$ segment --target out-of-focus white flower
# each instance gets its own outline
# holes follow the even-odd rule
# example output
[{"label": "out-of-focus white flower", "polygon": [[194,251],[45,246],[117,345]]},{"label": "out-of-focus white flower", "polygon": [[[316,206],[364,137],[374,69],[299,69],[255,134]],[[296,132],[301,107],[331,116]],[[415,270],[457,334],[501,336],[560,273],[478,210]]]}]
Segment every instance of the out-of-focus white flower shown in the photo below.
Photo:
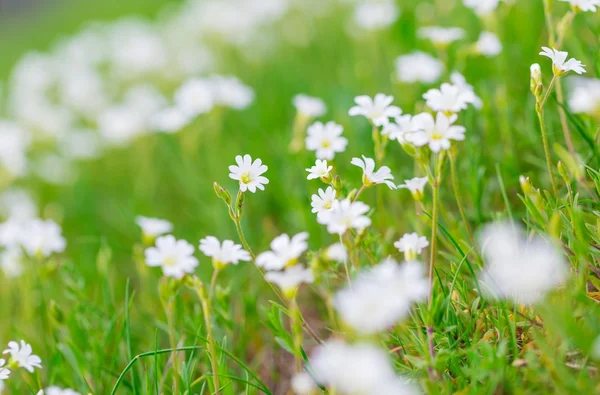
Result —
[{"label": "out-of-focus white flower", "polygon": [[28,133],[13,122],[0,120],[0,148],[0,162],[5,169],[11,174],[15,176],[22,176],[26,173],[27,167],[27,162],[26,153],[30,144],[30,138]]},{"label": "out-of-focus white flower", "polygon": [[[8,379],[11,372],[6,366],[5,368],[5,359],[1,359],[0,357],[0,380],[4,380]],[[2,389],[1,387],[0,390]]]},{"label": "out-of-focus white flower", "polygon": [[[375,395],[379,394],[392,395],[381,391],[388,386],[390,382],[403,379],[395,375],[390,359],[386,352],[366,343],[349,345],[340,340],[330,340],[315,348],[310,358],[311,370],[319,384],[333,388],[344,394],[362,394]],[[402,392],[393,393],[397,395],[415,395],[420,392],[406,384]]]},{"label": "out-of-focus white flower", "polygon": [[319,178],[325,179],[329,177],[330,172],[333,168],[333,166],[328,166],[327,160],[321,160],[317,159],[314,166],[310,168],[305,169],[309,174],[307,177],[308,180]]},{"label": "out-of-focus white flower", "polygon": [[325,103],[319,98],[308,96],[303,94],[299,94],[293,97],[293,103],[299,115],[300,115],[306,118],[312,118],[319,117],[325,114],[327,109]]},{"label": "out-of-focus white flower", "polygon": [[363,154],[363,159],[357,158],[352,158],[351,164],[360,167],[363,171],[362,181],[365,186],[372,186],[378,184],[386,184],[391,189],[396,189],[396,185],[393,183],[394,177],[391,173],[390,167],[382,166],[379,170],[375,171],[375,161],[371,158],[365,157]]},{"label": "out-of-focus white flower", "polygon": [[40,357],[32,353],[32,349],[31,345],[27,343],[22,339],[19,344],[15,341],[8,342],[8,349],[4,350],[2,354],[9,354],[11,359],[10,362],[18,363],[18,366],[23,368],[32,373],[34,372],[34,368],[42,368],[41,361]]},{"label": "out-of-focus white flower", "polygon": [[35,174],[48,183],[56,185],[66,185],[72,182],[76,177],[77,168],[75,167],[73,162],[63,156],[52,153],[46,153],[35,160],[33,168],[35,170]]},{"label": "out-of-focus white flower", "polygon": [[12,247],[7,249],[0,252],[0,266],[6,278],[15,278],[20,276],[23,272],[23,259],[24,261],[23,253],[20,247]]},{"label": "out-of-focus white flower", "polygon": [[305,140],[306,148],[311,151],[315,151],[316,155],[318,159],[332,160],[336,153],[345,151],[348,140],[342,136],[343,130],[342,126],[331,121],[324,124],[321,122],[317,122],[308,127],[307,132],[307,136]]},{"label": "out-of-focus white flower", "polygon": [[538,236],[528,237],[519,225],[508,223],[498,222],[487,225],[483,230],[479,239],[485,266],[479,277],[485,291],[492,297],[509,299],[517,303],[532,304],[541,299],[547,292],[564,283],[569,273],[566,261],[562,254],[550,241]]},{"label": "out-of-focus white flower", "polygon": [[551,59],[553,63],[553,70],[554,74],[559,76],[567,74],[569,71],[573,71],[578,74],[582,74],[586,72],[584,68],[585,66],[580,61],[573,58],[567,60],[568,54],[567,52],[561,51],[555,49],[551,49],[547,47],[542,47],[542,52],[539,53],[540,55],[545,56]]},{"label": "out-of-focus white flower", "polygon": [[361,334],[372,334],[384,331],[406,317],[409,313],[411,304],[423,300],[428,294],[428,284],[423,265],[419,262],[409,261],[399,265],[396,261],[389,259],[376,266],[360,273],[350,286],[338,292],[335,296],[335,307],[343,321]]},{"label": "out-of-focus white flower", "polygon": [[177,240],[173,235],[167,235],[156,238],[156,247],[150,247],[145,250],[145,261],[147,265],[153,267],[160,266],[165,276],[180,279],[187,274],[193,273],[195,268],[198,264],[198,259],[193,256],[194,248],[191,244],[184,240]]},{"label": "out-of-focus white flower", "polygon": [[561,0],[561,1],[570,3],[572,7],[585,12],[588,11],[592,12],[596,12],[597,8],[595,7],[600,7],[600,0]]},{"label": "out-of-focus white flower", "polygon": [[38,209],[35,202],[31,196],[26,190],[18,188],[12,188],[5,191],[0,194],[0,215],[7,218],[22,220],[33,218],[37,215]]},{"label": "out-of-focus white flower", "polygon": [[141,216],[137,216],[135,220],[137,225],[140,227],[144,236],[153,239],[158,236],[169,233],[173,230],[173,224],[166,220],[162,219],[152,218]]},{"label": "out-of-focus white flower", "polygon": [[64,251],[66,247],[66,241],[62,234],[62,230],[60,226],[51,220],[32,219],[25,222],[21,231],[20,243],[27,254],[32,257],[40,256],[47,257],[54,253],[60,253]]},{"label": "out-of-focus white flower", "polygon": [[298,373],[293,376],[291,382],[291,387],[296,395],[310,395],[312,391],[316,390],[316,386],[312,378],[307,373],[303,372],[302,373]]},{"label": "out-of-focus white flower", "polygon": [[404,189],[408,189],[411,193],[414,199],[418,201],[422,200],[424,196],[424,191],[425,187],[428,182],[428,177],[417,177],[409,180],[405,180],[405,184],[398,185],[398,188]]},{"label": "out-of-focus white flower", "polygon": [[393,24],[400,16],[400,11],[399,9],[393,0],[364,0],[357,4],[354,13],[354,20],[357,26],[366,30],[373,30],[387,27]]},{"label": "out-of-focus white flower", "polygon": [[247,108],[254,100],[255,95],[253,90],[248,86],[241,82],[238,78],[231,76],[212,76],[209,82],[211,84],[214,102],[214,104],[228,107],[240,110]]},{"label": "out-of-focus white flower", "polygon": [[423,95],[427,105],[434,111],[439,112],[443,112],[448,114],[453,113],[457,113],[467,108],[468,104],[472,104],[476,102],[476,97],[472,90],[466,89],[461,89],[461,87],[447,83],[443,83],[440,89],[431,89]]},{"label": "out-of-focus white flower", "polygon": [[473,9],[476,14],[480,16],[486,16],[490,14],[495,11],[499,4],[501,0],[463,0],[464,5],[469,8]]},{"label": "out-of-focus white flower", "polygon": [[173,133],[177,132],[184,128],[190,121],[191,117],[178,107],[174,106],[162,109],[151,117],[151,121],[150,122],[151,128],[162,132]]},{"label": "out-of-focus white flower", "polygon": [[59,387],[55,386],[52,386],[40,391],[35,395],[80,395],[80,393],[75,391],[76,390],[68,389],[63,389]]},{"label": "out-of-focus white flower", "polygon": [[270,183],[268,179],[262,175],[268,170],[267,166],[263,164],[260,157],[253,161],[250,155],[246,154],[243,157],[239,155],[235,158],[237,165],[233,165],[229,166],[230,173],[229,176],[231,179],[239,181],[240,190],[243,192],[249,191],[255,193],[257,189],[264,190],[264,185]]},{"label": "out-of-focus white flower", "polygon": [[416,51],[406,55],[399,56],[396,60],[395,64],[396,68],[396,76],[399,81],[409,83],[421,82],[427,84],[431,84],[437,82],[444,70],[444,66],[442,62],[430,55],[420,51]]},{"label": "out-of-focus white flower", "polygon": [[476,51],[484,56],[489,57],[493,57],[498,55],[501,53],[503,46],[496,34],[490,32],[484,31],[480,35],[478,40],[475,45]]},{"label": "out-of-focus white flower", "polygon": [[374,125],[379,126],[385,125],[389,120],[391,118],[399,116],[402,112],[399,107],[391,105],[394,99],[393,96],[388,96],[382,93],[377,93],[374,98],[365,95],[357,96],[354,100],[357,105],[349,109],[349,116],[363,116],[370,120]]},{"label": "out-of-focus white flower", "polygon": [[433,152],[437,152],[449,149],[451,145],[450,140],[464,140],[464,134],[467,130],[462,126],[453,125],[457,118],[456,113],[449,117],[440,112],[437,115],[435,121],[432,115],[428,113],[424,113],[416,115],[413,120],[417,126],[418,131],[413,134],[410,141],[416,146],[421,146],[428,145]]},{"label": "out-of-focus white flower", "polygon": [[341,243],[335,243],[328,247],[325,252],[325,258],[331,261],[344,262],[348,259],[348,253],[346,247]]},{"label": "out-of-focus white flower", "polygon": [[293,296],[299,286],[303,283],[311,283],[315,280],[311,269],[306,268],[299,264],[296,265],[289,267],[282,271],[270,271],[265,274],[265,280],[275,284],[280,287],[284,294],[289,297]]},{"label": "out-of-focus white flower", "polygon": [[404,234],[399,240],[394,243],[394,245],[400,252],[404,252],[406,260],[414,260],[418,257],[416,256],[421,253],[423,249],[430,245],[426,237],[418,235],[417,233],[412,233],[410,234]]},{"label": "out-of-focus white flower", "polygon": [[331,209],[333,202],[336,198],[336,191],[330,185],[325,191],[319,187],[318,194],[313,194],[311,198],[311,202],[312,212],[319,215],[323,212]]},{"label": "out-of-focus white flower", "polygon": [[417,33],[420,38],[428,39],[432,41],[435,45],[442,46],[447,46],[454,42],[463,38],[466,32],[461,28],[456,27],[448,28],[437,26],[421,27]]},{"label": "out-of-focus white flower", "polygon": [[481,98],[475,94],[473,86],[468,83],[465,78],[461,73],[455,71],[451,74],[450,79],[452,84],[460,89],[462,95],[466,95],[471,105],[472,103],[476,109],[481,109],[483,105]]},{"label": "out-of-focus white flower", "polygon": [[194,117],[208,112],[213,108],[215,100],[213,90],[210,82],[199,78],[195,78],[184,82],[176,92],[174,98],[176,106],[186,115],[190,117]]},{"label": "out-of-focus white flower", "polygon": [[74,129],[60,138],[59,147],[61,154],[68,158],[79,160],[83,160],[94,159],[100,156],[102,149],[102,144],[99,136],[95,131],[88,129]]},{"label": "out-of-focus white flower", "polygon": [[119,146],[125,145],[138,136],[142,134],[146,131],[146,120],[143,115],[139,113],[130,106],[121,104],[109,107],[101,113],[98,119],[98,127],[100,135],[109,143]]},{"label": "out-of-focus white flower", "polygon": [[250,254],[239,245],[230,240],[225,240],[221,243],[215,236],[208,236],[200,240],[199,249],[202,253],[209,257],[212,257],[214,266],[218,268],[228,264],[233,264],[237,265],[239,261],[250,261],[251,257]]},{"label": "out-of-focus white flower", "polygon": [[347,199],[342,200],[335,200],[332,204],[331,210],[323,211],[317,218],[319,223],[327,226],[328,232],[332,234],[344,234],[349,229],[361,230],[371,225],[371,219],[365,215],[370,209],[369,206],[359,201],[353,202]]},{"label": "out-of-focus white flower", "polygon": [[568,80],[570,87],[570,92],[568,101],[569,106],[573,113],[582,114],[582,113],[592,115],[600,118],[600,80],[580,77],[573,77]]},{"label": "out-of-focus white flower", "polygon": [[381,135],[388,136],[390,140],[395,140],[402,144],[406,143],[410,141],[411,135],[415,130],[415,126],[413,122],[413,117],[408,114],[407,114],[396,117],[395,118],[393,123],[389,123],[382,128]]},{"label": "out-of-focus white flower", "polygon": [[24,223],[27,222],[21,219],[15,218],[9,218],[8,220],[0,224],[0,245],[4,247],[11,248],[13,247],[20,248],[20,244],[24,227]]},{"label": "out-of-focus white flower", "polygon": [[308,247],[307,240],[309,236],[307,232],[302,232],[290,238],[287,234],[283,234],[273,239],[270,245],[271,251],[264,252],[258,255],[256,259],[256,264],[260,267],[262,267],[267,270],[278,270],[295,265],[300,257]]}]

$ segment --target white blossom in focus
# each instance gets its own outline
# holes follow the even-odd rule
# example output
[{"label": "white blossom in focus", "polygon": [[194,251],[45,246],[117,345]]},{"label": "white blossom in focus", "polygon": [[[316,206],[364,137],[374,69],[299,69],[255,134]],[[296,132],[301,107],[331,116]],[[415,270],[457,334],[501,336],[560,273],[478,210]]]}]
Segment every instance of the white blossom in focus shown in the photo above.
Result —
[{"label": "white blossom in focus", "polygon": [[18,366],[23,368],[27,370],[28,372],[33,373],[35,368],[42,368],[40,356],[34,355],[32,349],[31,345],[27,343],[22,339],[19,344],[15,341],[10,341],[8,344],[8,349],[4,350],[3,353],[5,355],[9,354],[11,362],[14,361]]},{"label": "white blossom in focus", "polygon": [[321,122],[317,122],[308,127],[305,142],[307,150],[314,151],[318,159],[327,160],[333,160],[335,153],[344,152],[349,141],[344,137],[342,137],[343,130],[342,126],[331,121],[324,124]]},{"label": "white blossom in focus", "polygon": [[256,259],[256,264],[266,270],[282,270],[283,268],[295,265],[302,254],[307,250],[308,246],[307,240],[309,236],[307,232],[302,232],[290,238],[287,234],[283,234],[275,238],[270,244],[271,250],[259,254]]},{"label": "white blossom in focus", "polygon": [[377,93],[374,98],[364,95],[355,97],[356,106],[352,107],[348,112],[350,116],[363,116],[370,120],[374,125],[379,126],[385,125],[389,120],[391,118],[401,115],[402,111],[399,107],[391,105],[394,99],[393,96],[388,96],[382,93]]},{"label": "white blossom in focus", "polygon": [[250,155],[246,154],[243,157],[239,155],[235,158],[237,165],[233,165],[229,166],[230,173],[228,177],[239,182],[240,191],[244,192],[248,191],[255,193],[257,189],[262,190],[266,188],[263,186],[269,183],[268,179],[262,175],[268,170],[267,166],[263,164],[260,157],[253,161]]},{"label": "white blossom in focus", "polygon": [[380,167],[376,172],[375,169],[375,161],[371,158],[365,157],[363,154],[362,159],[358,158],[353,158],[350,164],[360,167],[363,171],[362,181],[364,186],[372,186],[378,184],[386,184],[391,189],[396,189],[396,186],[393,182],[394,178],[389,167],[385,166]]},{"label": "white blossom in focus", "polygon": [[324,211],[317,217],[318,222],[323,225],[326,225],[329,233],[343,235],[348,229],[355,229],[360,231],[371,225],[371,219],[365,215],[370,209],[370,207],[362,202],[358,201],[353,202],[347,199],[342,200],[334,200],[330,210]]},{"label": "white blossom in focus", "polygon": [[193,256],[194,248],[191,244],[184,240],[177,240],[173,235],[167,235],[156,238],[156,246],[147,248],[144,253],[145,257],[145,261],[148,266],[154,267],[161,266],[164,276],[180,279],[187,274],[193,273],[195,268],[198,264],[198,259]]},{"label": "white blossom in focus", "polygon": [[551,59],[553,63],[553,71],[555,75],[562,75],[566,74],[570,71],[573,71],[578,74],[582,74],[586,72],[584,68],[585,66],[580,61],[573,58],[567,60],[568,54],[567,52],[557,50],[546,47],[542,47],[542,52],[538,53],[541,55],[547,57]]},{"label": "white blossom in focus", "polygon": [[440,151],[449,149],[451,145],[451,140],[464,140],[464,135],[466,130],[463,126],[453,125],[457,118],[456,113],[449,117],[440,112],[435,119],[428,113],[424,113],[416,115],[413,120],[417,126],[418,131],[413,134],[411,141],[415,146],[421,146],[428,145],[431,150],[436,153]]}]

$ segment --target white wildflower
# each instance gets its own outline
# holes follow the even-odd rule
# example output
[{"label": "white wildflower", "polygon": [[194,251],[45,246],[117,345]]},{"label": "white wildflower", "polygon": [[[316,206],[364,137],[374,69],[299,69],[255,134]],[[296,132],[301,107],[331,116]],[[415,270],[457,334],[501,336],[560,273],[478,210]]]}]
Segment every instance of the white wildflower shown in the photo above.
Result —
[{"label": "white wildflower", "polygon": [[250,155],[246,154],[243,157],[239,155],[235,158],[237,165],[233,165],[229,166],[230,173],[229,176],[231,179],[239,181],[240,191],[245,192],[248,190],[254,194],[258,188],[260,191],[265,189],[264,185],[268,184],[269,180],[262,175],[268,170],[267,166],[263,164],[260,157],[253,161]]},{"label": "white wildflower", "polygon": [[323,211],[317,218],[319,223],[327,226],[328,232],[332,234],[343,234],[350,229],[362,230],[371,225],[371,219],[365,215],[370,209],[369,206],[359,201],[351,201],[347,199],[343,200],[335,200],[332,204],[331,210]]},{"label": "white wildflower", "polygon": [[496,34],[490,32],[484,31],[480,35],[478,40],[475,45],[476,51],[482,55],[488,57],[493,57],[498,55],[501,53],[503,46]]},{"label": "white wildflower", "polygon": [[250,261],[252,256],[240,245],[236,244],[231,240],[225,240],[221,243],[215,236],[208,236],[200,240],[199,249],[205,255],[213,259],[213,264],[216,268],[220,268],[231,263],[237,265],[239,261]]},{"label": "white wildflower", "polygon": [[584,68],[585,66],[580,61],[573,58],[567,60],[568,54],[567,52],[561,51],[555,49],[551,49],[547,47],[542,47],[542,52],[539,53],[540,55],[545,56],[551,59],[553,63],[553,71],[555,75],[559,76],[567,74],[569,71],[573,71],[578,74],[582,74],[586,72]]},{"label": "white wildflower", "polygon": [[8,349],[4,350],[2,354],[9,354],[11,363],[13,362],[17,364],[18,366],[23,368],[32,373],[34,372],[34,368],[42,368],[41,362],[42,362],[39,356],[33,354],[31,345],[27,343],[22,339],[19,344],[15,341],[8,342]]},{"label": "white wildflower", "polygon": [[195,268],[198,264],[198,259],[193,256],[194,248],[191,244],[184,240],[177,240],[173,235],[167,235],[156,238],[156,247],[150,247],[145,250],[145,260],[147,265],[152,267],[161,266],[164,276],[180,279],[187,274],[193,273]]},{"label": "white wildflower", "polygon": [[421,253],[423,249],[430,245],[426,237],[418,235],[417,233],[412,233],[410,234],[404,234],[399,240],[394,243],[394,245],[399,251],[405,253],[405,260],[413,260],[417,258],[417,255]]},{"label": "white wildflower", "polygon": [[319,98],[308,96],[303,94],[299,94],[293,97],[293,103],[299,115],[306,118],[314,118],[319,117],[325,114],[327,109],[325,103]]},{"label": "white wildflower", "polygon": [[314,166],[310,168],[305,169],[309,174],[306,179],[310,180],[320,178],[325,180],[329,178],[330,173],[334,166],[328,166],[327,160],[323,160],[317,159]]},{"label": "white wildflower", "polygon": [[305,141],[307,150],[316,151],[316,155],[318,159],[331,160],[335,157],[335,153],[344,152],[349,141],[344,137],[342,137],[343,127],[330,120],[326,125],[321,122],[317,122],[307,128],[307,136]]},{"label": "white wildflower", "polygon": [[442,113],[438,113],[435,121],[431,114],[427,113],[423,113],[415,116],[413,120],[417,126],[418,131],[412,135],[411,142],[416,146],[421,146],[428,145],[433,152],[437,152],[449,149],[451,145],[451,140],[464,140],[464,134],[467,130],[462,126],[453,125],[457,118],[456,114],[449,117]]},{"label": "white wildflower", "polygon": [[377,93],[374,98],[364,95],[355,97],[356,106],[352,107],[349,111],[349,116],[363,116],[370,120],[374,125],[379,126],[385,125],[389,120],[389,118],[395,117],[401,115],[402,111],[399,107],[391,105],[394,99],[393,96],[388,96],[382,93]]},{"label": "white wildflower", "polygon": [[444,70],[444,66],[442,62],[430,55],[419,51],[417,51],[410,54],[404,55],[397,58],[395,63],[396,69],[396,76],[399,81],[407,83],[412,83],[419,82],[427,84],[431,84],[437,82]]},{"label": "white wildflower", "polygon": [[360,167],[363,171],[362,181],[365,186],[372,186],[378,184],[386,184],[391,189],[396,189],[396,186],[393,182],[394,178],[389,167],[385,166],[380,167],[376,172],[375,169],[375,161],[371,158],[365,157],[363,154],[362,159],[358,158],[353,158],[350,164]]},{"label": "white wildflower", "polygon": [[267,270],[278,270],[295,265],[298,261],[299,257],[307,250],[308,246],[307,240],[309,236],[307,232],[302,232],[290,238],[287,234],[283,234],[275,238],[270,244],[271,250],[259,254],[256,259],[256,264],[260,267],[262,267]]}]

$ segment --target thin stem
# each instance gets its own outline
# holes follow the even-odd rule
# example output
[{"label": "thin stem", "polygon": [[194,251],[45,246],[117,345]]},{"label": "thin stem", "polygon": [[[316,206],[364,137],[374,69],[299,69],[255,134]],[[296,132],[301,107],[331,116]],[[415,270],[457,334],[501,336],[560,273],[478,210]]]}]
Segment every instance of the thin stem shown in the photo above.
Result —
[{"label": "thin stem", "polygon": [[[351,279],[349,271],[348,262],[349,258],[352,254],[352,250],[349,242],[347,244],[347,252],[348,258],[344,260],[343,265],[344,263],[345,272],[348,284],[349,285],[351,285]],[[344,245],[343,239],[343,235],[339,235],[341,245]]]},{"label": "thin stem", "polygon": [[179,393],[179,378],[180,372],[179,365],[179,361],[176,350],[177,346],[174,319],[175,321],[173,304],[174,302],[172,296],[165,306],[166,310],[169,333],[169,337],[172,349],[174,349],[172,356],[173,360],[173,364],[174,376],[173,380],[175,393]]},{"label": "thin stem", "polygon": [[554,75],[542,100],[539,105],[542,110],[547,100],[558,77],[555,75]]},{"label": "thin stem", "polygon": [[302,345],[303,341],[302,328],[302,322],[299,308],[295,296],[291,300],[291,306],[290,310],[291,320],[291,327],[293,339],[294,348],[295,356],[296,372],[302,372]]},{"label": "thin stem", "polygon": [[536,111],[538,116],[542,138],[545,155],[549,174],[550,176],[553,192],[555,196],[558,196],[557,188],[555,182],[554,178],[554,174],[550,157],[550,153],[548,140],[546,127],[544,122],[543,113],[543,107],[537,105]]},{"label": "thin stem", "polygon": [[212,296],[213,294],[217,276],[219,271],[214,269],[209,290],[208,299],[206,296],[203,289],[197,291],[200,298],[206,327],[212,373],[214,390],[213,394],[220,395],[220,389],[217,354],[211,319],[211,310]]},{"label": "thin stem", "polygon": [[469,223],[466,215],[460,191],[460,187],[457,176],[456,171],[455,153],[450,153],[451,176],[452,186],[454,191],[455,197],[460,214],[469,238],[475,250],[477,250],[477,244],[474,237]]},{"label": "thin stem", "polygon": [[367,187],[365,184],[363,184],[354,197],[352,201],[353,201],[353,202],[357,200],[360,195]]}]

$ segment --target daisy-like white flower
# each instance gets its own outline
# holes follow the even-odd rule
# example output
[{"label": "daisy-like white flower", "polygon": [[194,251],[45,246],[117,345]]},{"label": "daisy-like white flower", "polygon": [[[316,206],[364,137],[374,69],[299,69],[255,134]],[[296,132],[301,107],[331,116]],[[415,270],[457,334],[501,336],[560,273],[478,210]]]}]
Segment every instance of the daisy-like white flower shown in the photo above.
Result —
[{"label": "daisy-like white flower", "polygon": [[54,253],[59,253],[64,251],[66,247],[66,240],[62,235],[62,231],[60,226],[51,220],[32,219],[25,223],[21,234],[21,244],[27,254],[32,257],[37,256],[47,257]]},{"label": "daisy-like white flower", "polygon": [[311,151],[315,151],[317,158],[324,160],[332,160],[336,153],[345,151],[348,141],[345,137],[342,137],[343,130],[342,126],[332,121],[325,124],[321,122],[317,122],[308,127],[307,132],[307,136],[305,140],[306,148]]},{"label": "daisy-like white flower", "polygon": [[253,161],[250,155],[246,154],[243,157],[239,155],[235,158],[237,165],[233,165],[229,166],[230,173],[229,176],[231,179],[239,181],[240,190],[243,192],[249,191],[255,193],[257,189],[264,190],[264,185],[269,183],[268,179],[261,174],[265,173],[268,169],[267,165],[262,164],[260,157]]},{"label": "daisy-like white flower", "polygon": [[318,194],[313,194],[311,198],[311,202],[312,212],[320,215],[324,211],[330,210],[332,206],[333,202],[336,198],[336,193],[335,189],[330,186],[325,190],[319,188]]},{"label": "daisy-like white flower", "polygon": [[460,73],[455,71],[450,75],[450,80],[452,84],[460,89],[462,95],[471,96],[469,99],[470,103],[477,109],[481,109],[483,105],[481,98],[476,95],[474,91],[474,87],[467,82],[465,77]]},{"label": "daisy-like white flower", "polygon": [[233,264],[237,265],[239,261],[251,261],[251,255],[239,245],[230,240],[225,240],[221,243],[215,236],[208,236],[200,240],[199,249],[205,255],[212,258],[214,267],[220,269],[229,264]]},{"label": "daisy-like white flower", "polygon": [[363,159],[357,158],[356,157],[352,159],[351,164],[360,167],[363,171],[362,181],[364,185],[368,187],[371,186],[384,183],[391,189],[396,189],[396,186],[393,182],[394,176],[392,175],[389,167],[385,166],[380,167],[376,172],[375,169],[375,162],[374,160],[363,155]]},{"label": "daisy-like white flower", "polygon": [[400,11],[393,0],[364,0],[356,6],[354,13],[354,22],[361,28],[367,30],[373,30],[387,27],[393,24],[398,18],[400,14]]},{"label": "daisy-like white flower", "polygon": [[412,121],[413,117],[409,114],[405,114],[394,118],[394,123],[389,123],[382,128],[381,134],[388,137],[391,140],[395,140],[402,144],[406,143],[410,141],[411,135],[415,130],[414,122]]},{"label": "daisy-like white flower", "polygon": [[404,189],[408,189],[411,193],[414,199],[418,201],[422,200],[424,196],[424,191],[425,187],[428,182],[428,177],[416,177],[409,180],[405,180],[405,184],[398,185],[398,188]]},{"label": "daisy-like white flower", "polygon": [[348,253],[346,248],[343,244],[338,242],[328,247],[325,252],[325,257],[327,260],[341,262],[345,262],[348,258]]},{"label": "daisy-like white flower", "polygon": [[9,368],[4,367],[6,362],[5,359],[1,359],[0,357],[0,380],[4,380],[8,379],[11,372]]},{"label": "daisy-like white flower", "polygon": [[347,199],[342,200],[335,200],[332,204],[331,210],[323,211],[317,218],[319,223],[327,226],[328,233],[342,235],[349,229],[363,230],[365,228],[371,225],[371,219],[365,215],[370,209],[370,207],[362,202],[358,201],[353,202]]},{"label": "daisy-like white flower", "polygon": [[194,248],[191,244],[184,240],[177,240],[173,235],[167,235],[156,238],[156,247],[150,247],[145,250],[145,260],[147,265],[152,267],[161,266],[164,276],[180,279],[186,275],[193,272],[198,263],[198,259],[193,256]]},{"label": "daisy-like white flower", "polygon": [[335,307],[343,321],[362,334],[375,334],[386,330],[408,316],[412,303],[420,301],[427,297],[429,287],[423,263],[410,261],[399,264],[392,259],[387,259],[378,265],[362,272],[357,276],[350,286],[336,293],[334,301]]},{"label": "daisy-like white flower", "polygon": [[431,89],[423,95],[427,105],[434,111],[441,112],[449,114],[453,113],[457,113],[467,108],[469,103],[470,105],[476,101],[476,97],[473,92],[467,89],[462,89],[458,86],[447,83],[442,84],[440,89]]},{"label": "daisy-like white flower", "polygon": [[40,391],[35,395],[80,395],[80,393],[75,391],[76,390],[68,389],[63,389],[59,387],[55,386],[52,386]]},{"label": "daisy-like white flower", "polygon": [[476,51],[482,55],[486,57],[493,57],[498,55],[501,53],[503,46],[496,34],[490,32],[484,31],[480,35],[478,40],[475,45]]},{"label": "daisy-like white flower", "polygon": [[490,14],[495,11],[499,4],[501,0],[463,0],[464,5],[469,8],[473,9],[476,14],[480,16],[486,16]]},{"label": "daisy-like white flower", "polygon": [[559,0],[565,2],[569,2],[573,8],[586,12],[586,11],[595,12],[597,11],[597,7],[600,7],[600,0]]},{"label": "daisy-like white flower", "polygon": [[209,112],[214,107],[214,97],[211,84],[207,81],[196,78],[187,81],[177,90],[174,97],[175,103],[178,109],[190,118]]},{"label": "daisy-like white flower", "polygon": [[15,362],[18,366],[23,368],[32,373],[34,372],[34,368],[42,368],[41,362],[42,362],[39,356],[33,354],[31,345],[27,343],[22,339],[19,344],[15,341],[8,342],[8,349],[4,350],[2,354],[9,354],[11,359],[11,363]]},{"label": "daisy-like white flower", "polygon": [[412,53],[398,57],[395,62],[396,70],[396,76],[399,81],[407,83],[411,83],[420,82],[428,84],[434,83],[438,81],[444,69],[444,64],[440,61],[432,56],[423,52],[417,51]]},{"label": "daisy-like white flower", "polygon": [[435,120],[431,114],[427,113],[423,113],[415,116],[414,121],[417,126],[418,131],[413,134],[410,141],[416,146],[421,146],[428,145],[433,152],[437,152],[449,149],[451,145],[450,140],[464,140],[464,134],[466,130],[463,126],[453,125],[457,118],[456,113],[448,117],[440,111]]},{"label": "daisy-like white flower", "polygon": [[281,270],[286,267],[290,267],[296,264],[299,258],[308,247],[307,240],[309,236],[307,232],[302,232],[290,238],[286,233],[274,238],[270,245],[271,251],[264,252],[257,256],[256,261],[257,265],[267,270]]},{"label": "daisy-like white flower", "polygon": [[280,288],[287,297],[290,298],[295,294],[299,286],[303,283],[312,283],[314,280],[314,276],[311,269],[306,268],[299,264],[289,267],[282,271],[270,271],[265,274],[265,280],[275,284],[280,287]]},{"label": "daisy-like white flower", "polygon": [[354,101],[357,105],[349,109],[349,116],[363,116],[370,120],[374,125],[379,126],[385,125],[389,120],[391,118],[401,115],[402,111],[399,107],[391,105],[394,99],[393,96],[388,96],[382,93],[377,93],[374,98],[364,95],[356,97]]},{"label": "daisy-like white flower", "polygon": [[436,26],[432,26],[428,27],[423,27],[419,29],[417,33],[420,38],[428,39],[434,43],[435,45],[444,47],[449,45],[455,41],[459,40],[463,38],[465,34],[464,30],[456,27],[448,28]]},{"label": "daisy-like white flower", "polygon": [[317,179],[317,178],[326,179],[329,177],[330,172],[333,168],[333,166],[328,166],[327,160],[323,160],[317,159],[314,166],[310,168],[305,169],[309,174],[307,177],[308,180]]},{"label": "daisy-like white flower", "polygon": [[405,253],[405,260],[415,260],[420,253],[421,253],[423,249],[430,245],[426,237],[418,235],[417,233],[412,233],[410,234],[404,234],[399,240],[394,243],[394,245],[399,251]]},{"label": "daisy-like white flower", "polygon": [[582,74],[586,72],[584,68],[585,66],[580,61],[573,58],[567,60],[568,54],[567,52],[557,50],[546,47],[542,47],[542,52],[539,53],[540,55],[545,56],[551,59],[553,63],[553,71],[555,75],[560,76],[567,74],[569,71],[573,71],[578,74]]},{"label": "daisy-like white flower", "polygon": [[299,115],[305,118],[314,118],[319,117],[325,114],[327,109],[325,103],[319,98],[308,96],[303,94],[299,94],[293,97],[293,103]]},{"label": "daisy-like white flower", "polygon": [[532,304],[543,298],[544,294],[564,283],[569,275],[569,267],[561,251],[548,240],[539,236],[530,237],[516,224],[499,222],[487,225],[484,229],[479,239],[485,266],[479,277],[480,282],[484,291],[494,298],[509,299],[517,303]]},{"label": "daisy-like white flower", "polygon": [[167,220],[142,216],[137,216],[135,220],[137,225],[141,228],[143,236],[149,240],[153,240],[158,236],[168,233],[172,232],[173,228],[173,224]]}]

